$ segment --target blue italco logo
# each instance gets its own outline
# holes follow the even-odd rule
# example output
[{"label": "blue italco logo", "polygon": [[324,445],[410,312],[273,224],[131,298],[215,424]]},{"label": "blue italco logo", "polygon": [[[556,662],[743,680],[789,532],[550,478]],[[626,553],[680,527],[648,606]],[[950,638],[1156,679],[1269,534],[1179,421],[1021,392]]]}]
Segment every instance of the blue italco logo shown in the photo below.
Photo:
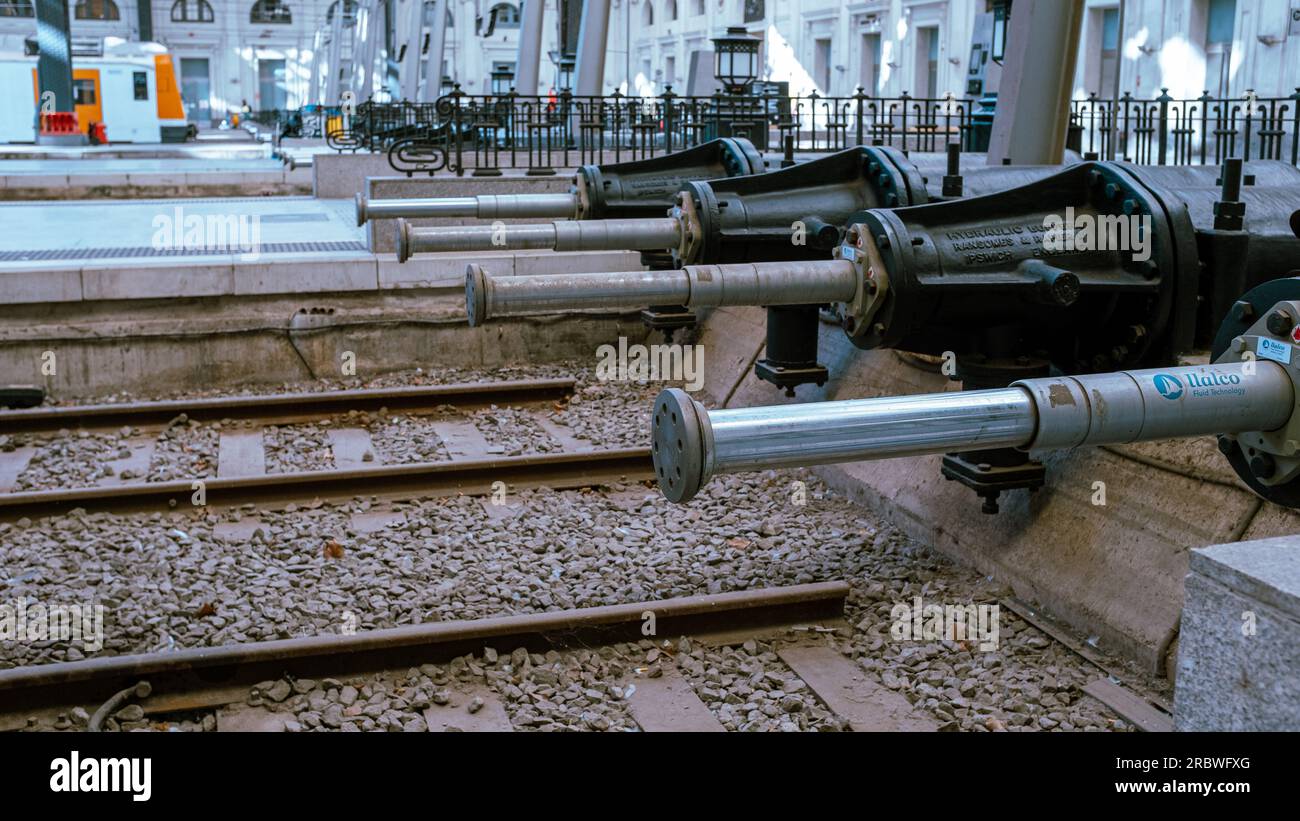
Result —
[{"label": "blue italco logo", "polygon": [[1171,400],[1176,400],[1182,397],[1184,390],[1183,385],[1179,378],[1173,375],[1162,373],[1158,373],[1153,378],[1153,384],[1157,391],[1165,398]]}]

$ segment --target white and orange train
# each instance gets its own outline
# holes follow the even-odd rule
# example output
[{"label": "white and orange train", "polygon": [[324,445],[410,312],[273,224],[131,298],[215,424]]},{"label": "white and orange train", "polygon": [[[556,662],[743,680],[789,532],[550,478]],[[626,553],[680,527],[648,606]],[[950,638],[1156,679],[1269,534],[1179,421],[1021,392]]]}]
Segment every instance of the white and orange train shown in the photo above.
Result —
[{"label": "white and orange train", "polygon": [[[164,46],[156,43],[126,42],[116,38],[105,38],[103,47],[94,54],[73,54],[73,94],[79,129],[85,134],[95,123],[102,123],[108,141],[115,143],[143,143],[180,142],[192,137],[195,129],[186,120],[173,60]],[[18,52],[0,52],[0,135],[0,143],[30,143],[34,141],[36,116],[39,100],[36,55]]]}]

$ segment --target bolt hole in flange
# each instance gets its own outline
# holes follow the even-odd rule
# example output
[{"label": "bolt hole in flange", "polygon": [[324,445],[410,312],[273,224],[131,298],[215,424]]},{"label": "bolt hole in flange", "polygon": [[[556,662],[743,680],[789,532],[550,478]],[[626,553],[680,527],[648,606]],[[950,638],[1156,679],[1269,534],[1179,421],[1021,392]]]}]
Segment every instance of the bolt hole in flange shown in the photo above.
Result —
[{"label": "bolt hole in flange", "polygon": [[1292,213],[1289,222],[1291,228],[1294,234],[1298,237],[1300,237],[1300,209]]}]

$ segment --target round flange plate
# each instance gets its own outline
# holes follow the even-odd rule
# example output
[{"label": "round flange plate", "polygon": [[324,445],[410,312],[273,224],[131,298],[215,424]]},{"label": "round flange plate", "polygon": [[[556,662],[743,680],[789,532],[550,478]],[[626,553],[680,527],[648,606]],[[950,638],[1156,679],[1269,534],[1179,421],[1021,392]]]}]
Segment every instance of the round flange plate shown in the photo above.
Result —
[{"label": "round flange plate", "polygon": [[410,257],[410,237],[409,226],[405,219],[401,218],[396,220],[395,228],[396,234],[396,254],[399,263],[405,263]]},{"label": "round flange plate", "polygon": [[652,423],[652,454],[656,477],[662,494],[671,501],[682,502],[693,498],[700,488],[703,479],[704,451],[701,423],[695,401],[683,389],[671,388],[660,392],[654,403]]},{"label": "round flange plate", "polygon": [[478,327],[486,321],[486,291],[487,285],[484,273],[480,265],[471,263],[466,267],[466,313],[470,327]]},{"label": "round flange plate", "polygon": [[[1252,289],[1235,303],[1228,316],[1223,318],[1213,344],[1211,361],[1218,361],[1227,351],[1235,338],[1242,335],[1278,303],[1300,300],[1300,278],[1283,278],[1263,283]],[[1220,448],[1237,474],[1256,494],[1273,503],[1292,508],[1300,508],[1300,478],[1273,485],[1266,485],[1257,479],[1250,465],[1250,454],[1243,451],[1244,444],[1239,440],[1220,438]]]}]

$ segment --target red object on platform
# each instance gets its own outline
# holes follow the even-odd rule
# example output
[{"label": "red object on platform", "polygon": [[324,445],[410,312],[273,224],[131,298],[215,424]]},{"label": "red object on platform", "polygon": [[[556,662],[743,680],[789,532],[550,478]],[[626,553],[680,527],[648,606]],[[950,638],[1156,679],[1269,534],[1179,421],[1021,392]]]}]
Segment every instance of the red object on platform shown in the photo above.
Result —
[{"label": "red object on platform", "polygon": [[40,114],[40,131],[41,135],[55,136],[76,134],[79,130],[76,112],[52,112]]}]

